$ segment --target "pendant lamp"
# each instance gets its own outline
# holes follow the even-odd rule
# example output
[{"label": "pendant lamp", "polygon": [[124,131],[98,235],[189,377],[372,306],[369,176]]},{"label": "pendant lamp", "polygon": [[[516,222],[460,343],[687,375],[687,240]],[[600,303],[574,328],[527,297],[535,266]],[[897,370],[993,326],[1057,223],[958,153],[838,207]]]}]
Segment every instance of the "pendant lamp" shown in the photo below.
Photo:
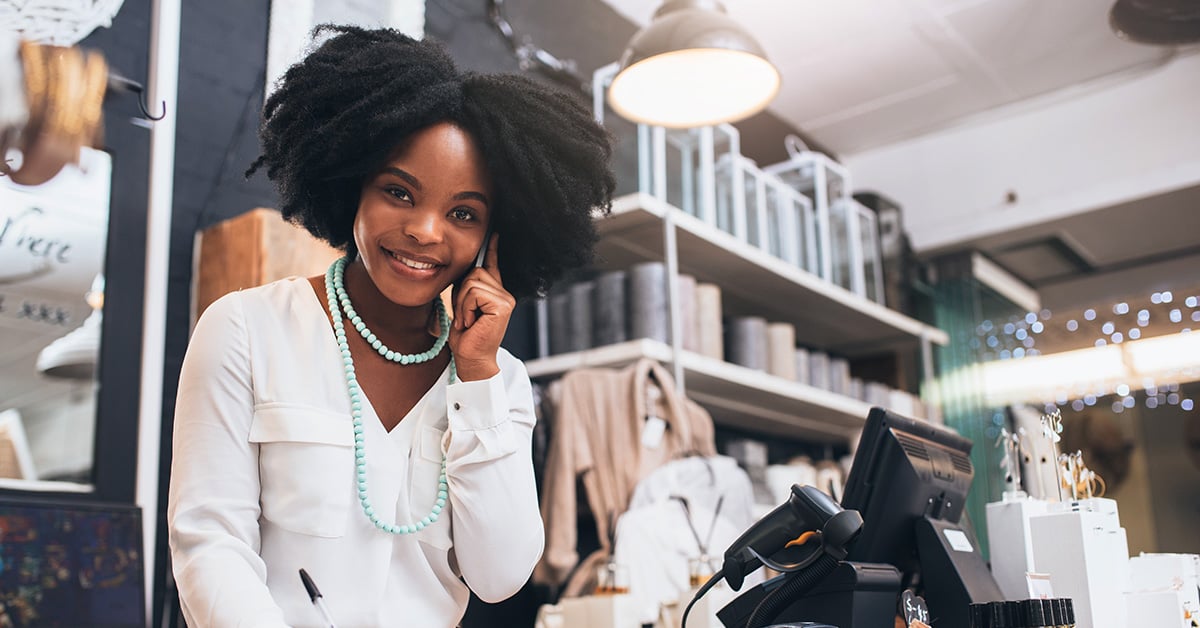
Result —
[{"label": "pendant lamp", "polygon": [[620,115],[635,122],[672,128],[705,126],[744,119],[764,109],[779,91],[781,77],[753,37],[730,18],[717,0],[667,0],[656,12],[650,24],[634,35],[620,61],[620,70],[611,83],[608,94],[609,105]]}]

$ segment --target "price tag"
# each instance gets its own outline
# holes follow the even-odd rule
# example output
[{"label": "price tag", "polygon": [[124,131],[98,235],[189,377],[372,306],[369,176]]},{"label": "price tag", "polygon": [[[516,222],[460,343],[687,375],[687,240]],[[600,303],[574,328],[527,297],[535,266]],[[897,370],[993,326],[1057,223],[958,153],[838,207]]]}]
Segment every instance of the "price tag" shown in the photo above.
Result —
[{"label": "price tag", "polygon": [[655,416],[650,416],[646,421],[643,427],[641,441],[643,446],[648,449],[656,449],[661,445],[665,431],[666,426],[665,422],[662,418]]},{"label": "price tag", "polygon": [[907,628],[928,628],[930,619],[926,603],[921,597],[916,595],[910,590],[905,590],[901,596],[901,608]]},{"label": "price tag", "polygon": [[1029,595],[1032,599],[1050,599],[1054,597],[1050,574],[1030,572],[1026,572],[1026,577]]}]

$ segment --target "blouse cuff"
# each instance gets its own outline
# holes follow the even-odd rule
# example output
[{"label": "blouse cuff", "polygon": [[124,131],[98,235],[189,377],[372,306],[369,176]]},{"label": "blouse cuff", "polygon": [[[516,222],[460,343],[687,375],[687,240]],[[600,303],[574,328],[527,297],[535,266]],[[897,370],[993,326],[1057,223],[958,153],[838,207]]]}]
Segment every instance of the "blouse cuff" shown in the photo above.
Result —
[{"label": "blouse cuff", "polygon": [[451,431],[474,431],[490,429],[507,421],[509,412],[509,402],[501,372],[487,379],[467,382],[457,382],[446,387],[448,425]]}]

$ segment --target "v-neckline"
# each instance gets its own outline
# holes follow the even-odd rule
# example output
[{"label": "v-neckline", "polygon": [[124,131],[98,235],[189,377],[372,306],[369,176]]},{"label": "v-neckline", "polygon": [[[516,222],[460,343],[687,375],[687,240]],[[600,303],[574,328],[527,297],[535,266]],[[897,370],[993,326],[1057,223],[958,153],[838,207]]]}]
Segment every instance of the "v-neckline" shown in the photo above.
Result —
[{"label": "v-neckline", "polygon": [[[359,387],[359,395],[364,404],[369,407],[375,422],[383,432],[389,436],[398,433],[401,425],[413,418],[418,411],[423,409],[432,391],[441,387],[444,380],[448,386],[448,375],[450,366],[448,362],[433,383],[401,419],[389,430],[385,426],[373,403],[368,396],[364,388]],[[339,357],[341,349],[338,344],[330,322],[332,315],[327,309],[328,304],[323,302],[308,278],[300,278],[306,292],[311,296],[310,303],[314,301],[329,332],[326,341],[331,348],[332,357]],[[344,366],[341,370],[344,376]],[[349,414],[349,408],[345,411]]]},{"label": "v-neckline", "polygon": [[398,433],[400,426],[413,419],[414,415],[423,409],[432,392],[439,388],[449,371],[449,366],[446,366],[434,382],[399,421],[389,431],[385,426],[374,405],[363,388],[359,387],[359,394],[364,404],[368,407],[380,429],[390,436]]}]

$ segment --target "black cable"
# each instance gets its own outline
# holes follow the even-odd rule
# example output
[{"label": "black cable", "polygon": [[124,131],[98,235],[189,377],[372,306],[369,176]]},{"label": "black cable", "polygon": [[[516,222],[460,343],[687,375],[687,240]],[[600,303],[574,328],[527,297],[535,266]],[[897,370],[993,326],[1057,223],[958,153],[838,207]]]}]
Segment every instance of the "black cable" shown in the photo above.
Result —
[{"label": "black cable", "polygon": [[686,607],[682,616],[680,628],[686,628],[686,624],[688,616],[695,603],[705,595],[709,590],[723,579],[724,575],[723,568],[715,573],[702,585],[693,598]]},{"label": "black cable", "polygon": [[838,564],[839,560],[824,552],[812,566],[788,576],[783,584],[765,596],[756,607],[746,624],[746,628],[758,628],[769,625],[787,606],[804,595],[829,575]]}]

